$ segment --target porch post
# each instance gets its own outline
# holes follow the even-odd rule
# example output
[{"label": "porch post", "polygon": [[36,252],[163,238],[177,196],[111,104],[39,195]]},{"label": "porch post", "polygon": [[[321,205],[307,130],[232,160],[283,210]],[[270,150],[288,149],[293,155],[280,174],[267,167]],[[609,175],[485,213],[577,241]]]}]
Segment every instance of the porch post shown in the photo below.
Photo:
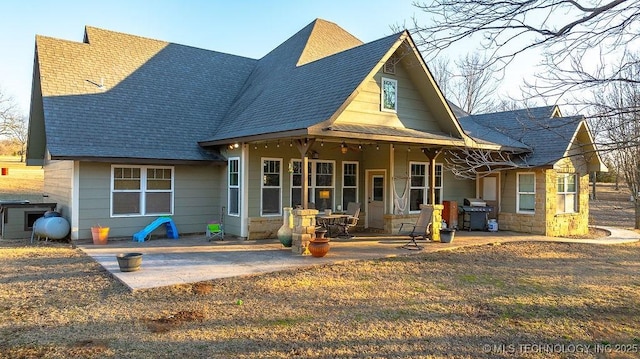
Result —
[{"label": "porch post", "polygon": [[425,155],[429,158],[430,166],[430,195],[431,199],[430,203],[433,207],[432,224],[432,230],[430,235],[432,240],[437,241],[441,240],[440,234],[442,214],[443,205],[437,205],[435,201],[435,188],[436,184],[435,177],[435,160],[438,155],[442,150],[442,148],[423,148],[422,150]]},{"label": "porch post", "polygon": [[441,148],[423,148],[422,150],[425,155],[429,158],[430,166],[430,174],[429,178],[430,184],[430,204],[435,205],[435,188],[436,184],[435,177],[435,159],[441,151]]},{"label": "porch post", "polygon": [[308,158],[307,154],[308,150],[313,144],[315,141],[315,139],[306,139],[305,137],[304,141],[300,139],[296,140],[296,146],[300,153],[302,161],[302,192],[301,196],[302,200],[302,209],[308,209],[308,174]]}]

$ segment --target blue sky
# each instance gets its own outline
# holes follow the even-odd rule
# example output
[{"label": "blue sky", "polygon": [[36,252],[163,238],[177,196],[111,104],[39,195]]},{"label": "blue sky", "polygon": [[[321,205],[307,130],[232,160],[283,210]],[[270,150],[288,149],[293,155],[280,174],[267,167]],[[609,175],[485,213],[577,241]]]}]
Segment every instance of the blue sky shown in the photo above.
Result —
[{"label": "blue sky", "polygon": [[[29,109],[35,41],[36,34],[73,41],[82,42],[85,25],[253,58],[260,58],[315,19],[320,18],[334,22],[364,42],[369,42],[393,33],[392,26],[409,26],[414,15],[423,23],[428,22],[427,16],[412,5],[412,0],[228,0],[102,0],[5,0],[0,3],[1,20],[0,25],[0,88],[5,94],[13,97],[22,113],[27,117]],[[503,93],[518,87],[523,76],[532,72],[535,59],[530,58],[508,70],[511,74],[509,83],[502,86]],[[451,60],[464,54],[453,52],[446,54]],[[465,52],[476,50],[467,45],[461,46]]]},{"label": "blue sky", "polygon": [[0,24],[0,86],[6,94],[11,95],[24,113],[28,114],[36,34],[81,42],[86,25],[207,49],[255,58],[260,58],[316,18],[322,18],[336,23],[363,41],[368,42],[392,33],[391,25],[406,23],[416,11],[409,0],[318,0],[314,1],[294,0],[277,0],[269,1],[247,0],[224,1],[186,0],[124,0],[93,1],[59,0],[11,0],[0,3],[0,11],[3,15]]}]

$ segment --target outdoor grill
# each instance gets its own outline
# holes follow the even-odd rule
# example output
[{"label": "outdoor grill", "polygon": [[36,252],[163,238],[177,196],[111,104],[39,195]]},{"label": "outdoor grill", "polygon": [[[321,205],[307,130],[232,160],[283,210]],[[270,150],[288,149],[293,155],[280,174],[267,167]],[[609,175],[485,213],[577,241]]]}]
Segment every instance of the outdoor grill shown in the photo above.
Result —
[{"label": "outdoor grill", "polygon": [[486,205],[486,202],[481,199],[473,198],[464,198],[464,205],[460,207],[463,219],[462,222],[462,230],[484,230],[487,228],[488,214],[494,209],[491,207]]}]

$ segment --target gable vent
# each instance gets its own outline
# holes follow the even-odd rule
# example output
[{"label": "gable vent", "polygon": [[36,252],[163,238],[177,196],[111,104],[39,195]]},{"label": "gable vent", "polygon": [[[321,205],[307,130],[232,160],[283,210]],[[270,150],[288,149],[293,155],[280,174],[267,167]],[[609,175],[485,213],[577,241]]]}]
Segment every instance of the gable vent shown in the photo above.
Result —
[{"label": "gable vent", "polygon": [[386,61],[383,67],[383,72],[389,74],[395,74],[396,72],[396,62],[394,57],[392,57]]}]

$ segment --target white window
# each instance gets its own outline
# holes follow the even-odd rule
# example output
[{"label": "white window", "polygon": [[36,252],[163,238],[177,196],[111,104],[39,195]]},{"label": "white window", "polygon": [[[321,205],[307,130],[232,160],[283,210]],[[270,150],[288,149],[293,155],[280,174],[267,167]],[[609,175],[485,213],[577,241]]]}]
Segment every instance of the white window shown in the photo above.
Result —
[{"label": "white window", "polygon": [[398,90],[397,85],[397,80],[381,77],[381,111],[393,112],[397,112],[397,94]]},{"label": "white window", "polygon": [[228,163],[228,215],[239,216],[240,186],[239,158],[229,158]]},{"label": "white window", "polygon": [[174,171],[173,167],[146,166],[135,166],[113,165],[111,173],[111,216],[126,216],[139,215],[146,216],[169,215],[173,214],[173,202],[174,192],[173,173]]},{"label": "white window", "polygon": [[[335,197],[334,178],[334,174],[335,162],[331,161],[310,160],[308,171],[309,175],[308,180],[309,193],[308,196],[309,202],[314,203],[315,208],[322,211],[327,208],[332,209]],[[302,161],[296,160],[292,160],[291,197],[291,205],[294,207],[302,204]]]},{"label": "white window", "polygon": [[342,209],[345,211],[349,202],[358,202],[358,162],[349,162],[345,161],[343,164],[343,170],[342,193]]},{"label": "white window", "polygon": [[517,173],[517,213],[535,213],[535,173]]},{"label": "white window", "polygon": [[[409,208],[410,212],[416,212],[420,211],[420,205],[426,203],[431,203],[429,196],[430,196],[430,184],[428,172],[429,163],[423,162],[410,162],[410,206]],[[442,197],[442,164],[435,164],[435,203],[441,203]]]},{"label": "white window", "polygon": [[558,174],[557,179],[557,213],[575,213],[577,209],[577,176],[574,174]]},{"label": "white window", "polygon": [[269,159],[263,158],[262,163],[261,208],[261,215],[281,215],[281,197],[282,175],[281,171],[282,163],[282,159]]}]

